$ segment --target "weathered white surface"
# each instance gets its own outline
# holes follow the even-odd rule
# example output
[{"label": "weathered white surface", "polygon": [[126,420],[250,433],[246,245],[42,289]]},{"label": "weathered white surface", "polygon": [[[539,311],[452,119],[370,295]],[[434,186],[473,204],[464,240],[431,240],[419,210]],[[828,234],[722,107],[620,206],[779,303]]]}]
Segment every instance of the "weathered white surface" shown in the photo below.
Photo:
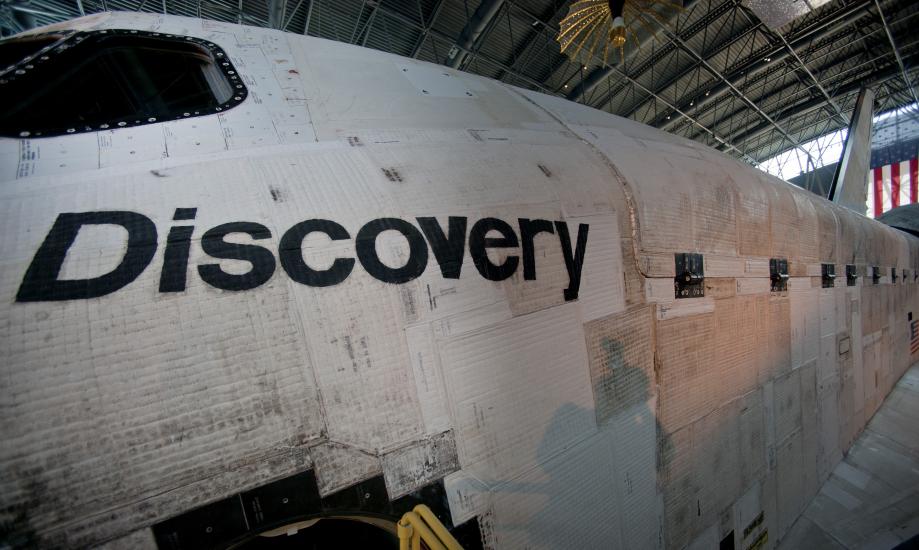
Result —
[{"label": "weathered white surface", "polygon": [[417,488],[442,478],[458,468],[456,452],[452,433],[447,432],[428,439],[388,453],[383,458],[383,469],[384,477],[390,498],[395,499]]},{"label": "weathered white surface", "polygon": [[553,312],[541,312],[517,318],[447,341],[442,347],[442,361],[456,425],[457,449],[461,466],[490,485],[496,485],[538,465],[542,457],[552,456],[596,430],[593,415],[582,413],[593,409],[583,332],[577,320],[578,308],[571,304]]}]

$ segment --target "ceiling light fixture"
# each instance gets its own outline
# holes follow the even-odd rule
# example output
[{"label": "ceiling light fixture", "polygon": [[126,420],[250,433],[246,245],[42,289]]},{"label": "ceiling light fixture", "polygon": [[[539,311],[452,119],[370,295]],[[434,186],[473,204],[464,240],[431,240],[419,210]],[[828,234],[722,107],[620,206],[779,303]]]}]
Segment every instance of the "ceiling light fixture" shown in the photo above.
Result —
[{"label": "ceiling light fixture", "polygon": [[561,47],[561,51],[573,60],[580,60],[582,65],[589,64],[595,53],[601,54],[602,62],[607,63],[610,49],[618,49],[622,61],[624,54],[624,46],[630,36],[637,45],[638,39],[635,31],[640,28],[652,37],[656,32],[652,25],[666,25],[666,10],[683,11],[680,3],[667,0],[579,0],[572,3],[568,14],[560,23],[560,30],[556,38]]}]

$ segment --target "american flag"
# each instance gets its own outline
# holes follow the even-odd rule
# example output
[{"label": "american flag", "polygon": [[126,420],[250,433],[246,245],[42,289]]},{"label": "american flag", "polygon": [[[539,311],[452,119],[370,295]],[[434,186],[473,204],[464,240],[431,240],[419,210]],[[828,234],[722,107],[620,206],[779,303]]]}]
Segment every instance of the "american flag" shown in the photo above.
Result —
[{"label": "american flag", "polygon": [[912,159],[876,167],[870,170],[868,174],[868,213],[876,218],[884,212],[902,205],[919,202],[919,158]]},{"label": "american flag", "polygon": [[915,319],[910,319],[910,349],[912,354],[919,352],[919,320]]}]

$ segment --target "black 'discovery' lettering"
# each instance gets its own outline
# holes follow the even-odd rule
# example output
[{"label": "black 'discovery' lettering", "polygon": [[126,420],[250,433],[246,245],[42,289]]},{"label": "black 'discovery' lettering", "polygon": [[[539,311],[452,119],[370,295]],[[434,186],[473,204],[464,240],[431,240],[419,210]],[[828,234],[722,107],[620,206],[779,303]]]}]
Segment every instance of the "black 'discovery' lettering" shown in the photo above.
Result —
[{"label": "black 'discovery' lettering", "polygon": [[[445,279],[460,279],[466,249],[479,275],[488,280],[502,281],[513,276],[522,262],[524,281],[536,280],[537,276],[535,239],[542,233],[544,239],[557,237],[569,279],[563,292],[566,302],[578,297],[589,229],[588,224],[579,224],[573,251],[567,221],[521,218],[517,220],[518,231],[504,220],[488,217],[477,220],[467,234],[468,218],[460,216],[449,216],[446,230],[435,217],[418,217],[415,224],[399,218],[378,218],[365,223],[354,237],[356,257],[336,257],[328,268],[318,269],[307,264],[302,249],[304,238],[313,233],[323,233],[330,241],[346,241],[352,238],[347,229],[336,222],[324,219],[309,219],[296,224],[285,232],[279,242],[277,259],[270,249],[255,242],[273,238],[270,229],[259,223],[243,221],[225,223],[205,231],[200,239],[201,250],[210,258],[246,262],[250,267],[241,274],[225,271],[217,261],[197,264],[198,276],[210,286],[227,291],[244,291],[259,287],[272,277],[279,261],[284,272],[295,282],[312,287],[326,287],[344,283],[358,262],[371,277],[386,283],[403,284],[415,279],[424,272],[432,255]],[[18,302],[58,301],[95,298],[110,294],[133,282],[150,264],[158,248],[156,224],[144,215],[126,210],[59,214],[28,267],[16,296]],[[112,271],[94,278],[82,279],[59,279],[68,252],[83,226],[116,225],[127,231],[127,244],[120,262]],[[158,290],[162,293],[183,292],[186,288],[189,258],[195,227],[190,223],[171,227],[166,238]],[[377,238],[386,231],[398,233],[408,246],[408,255],[401,266],[394,267],[382,262],[377,250]],[[177,208],[172,220],[194,222],[197,208]],[[488,249],[519,250],[519,254],[509,253],[489,257]],[[227,240],[230,235],[247,235],[254,243],[240,244],[237,237]]]}]

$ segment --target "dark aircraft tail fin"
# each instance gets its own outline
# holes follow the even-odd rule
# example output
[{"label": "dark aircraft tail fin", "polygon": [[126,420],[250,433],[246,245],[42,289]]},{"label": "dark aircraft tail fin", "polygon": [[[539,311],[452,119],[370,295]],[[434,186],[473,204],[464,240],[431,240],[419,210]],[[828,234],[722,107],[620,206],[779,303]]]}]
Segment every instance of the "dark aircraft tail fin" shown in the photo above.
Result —
[{"label": "dark aircraft tail fin", "polygon": [[867,203],[867,173],[869,168],[874,98],[874,92],[867,88],[862,88],[859,94],[840,161],[837,166],[833,182],[829,191],[829,200],[846,207],[862,215],[866,215]]}]

